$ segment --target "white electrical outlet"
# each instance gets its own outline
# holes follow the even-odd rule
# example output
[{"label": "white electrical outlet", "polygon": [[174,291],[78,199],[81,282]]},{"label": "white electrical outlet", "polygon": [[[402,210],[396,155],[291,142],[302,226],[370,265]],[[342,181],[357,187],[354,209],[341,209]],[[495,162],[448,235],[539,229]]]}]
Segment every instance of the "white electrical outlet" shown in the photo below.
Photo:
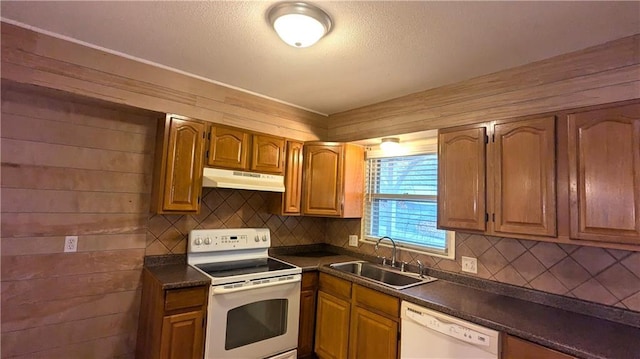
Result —
[{"label": "white electrical outlet", "polygon": [[477,274],[477,259],[472,257],[468,257],[462,256],[461,258],[462,266],[462,270],[463,272],[467,272]]},{"label": "white electrical outlet", "polygon": [[356,247],[358,246],[358,236],[356,235],[349,235],[349,246]]},{"label": "white electrical outlet", "polygon": [[76,252],[77,250],[78,236],[66,236],[65,239],[64,248],[64,252]]}]

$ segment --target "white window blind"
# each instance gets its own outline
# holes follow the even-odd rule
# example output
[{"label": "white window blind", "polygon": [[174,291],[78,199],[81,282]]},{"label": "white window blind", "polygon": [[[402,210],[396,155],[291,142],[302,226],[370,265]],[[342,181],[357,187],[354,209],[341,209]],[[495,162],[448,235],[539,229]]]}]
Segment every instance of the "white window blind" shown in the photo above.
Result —
[{"label": "white window blind", "polygon": [[364,235],[365,239],[376,240],[383,236],[388,236],[394,239],[398,246],[425,252],[435,253],[440,255],[450,257],[453,233],[436,229],[437,223],[437,153],[431,152],[420,154],[394,157],[368,158],[367,163],[366,190],[365,202]]}]

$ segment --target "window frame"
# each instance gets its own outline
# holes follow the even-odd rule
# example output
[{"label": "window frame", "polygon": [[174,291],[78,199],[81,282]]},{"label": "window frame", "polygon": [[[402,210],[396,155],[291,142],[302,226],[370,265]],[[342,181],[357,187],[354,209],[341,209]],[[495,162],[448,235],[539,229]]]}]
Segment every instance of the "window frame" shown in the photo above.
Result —
[{"label": "window frame", "polygon": [[[360,242],[375,245],[380,237],[369,236],[365,234],[366,230],[366,224],[372,220],[365,217],[371,212],[366,210],[371,197],[367,183],[369,180],[369,160],[372,159],[394,157],[400,157],[424,154],[437,154],[437,137],[434,137],[408,143],[403,143],[402,149],[396,153],[390,154],[385,153],[377,146],[371,146],[366,149],[365,160],[366,161],[364,178],[365,184],[365,191],[363,201],[363,217],[361,221],[361,237]],[[451,259],[455,259],[455,231],[444,230],[446,238],[445,251],[443,252],[431,247],[411,244],[406,243],[396,240],[396,247],[401,250],[442,258]],[[392,199],[406,199],[432,197],[435,201],[437,207],[437,195],[433,196],[411,195],[391,195]],[[392,245],[387,241],[382,241],[379,246],[392,248]]]}]

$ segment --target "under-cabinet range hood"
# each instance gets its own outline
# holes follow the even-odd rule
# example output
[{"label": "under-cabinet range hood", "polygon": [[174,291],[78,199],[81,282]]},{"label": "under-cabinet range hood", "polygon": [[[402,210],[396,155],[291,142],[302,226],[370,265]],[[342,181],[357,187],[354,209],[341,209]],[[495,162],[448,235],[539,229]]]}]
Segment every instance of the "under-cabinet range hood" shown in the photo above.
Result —
[{"label": "under-cabinet range hood", "polygon": [[203,177],[203,187],[214,187],[263,191],[278,192],[285,192],[284,181],[284,176],[278,175],[265,174],[228,170],[212,168],[204,168]]}]

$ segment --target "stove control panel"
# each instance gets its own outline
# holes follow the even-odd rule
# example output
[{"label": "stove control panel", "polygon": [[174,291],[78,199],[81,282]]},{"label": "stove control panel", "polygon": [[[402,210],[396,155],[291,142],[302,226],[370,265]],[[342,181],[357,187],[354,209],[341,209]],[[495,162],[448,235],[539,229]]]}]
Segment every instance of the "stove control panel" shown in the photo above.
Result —
[{"label": "stove control panel", "polygon": [[190,231],[189,235],[188,252],[192,253],[201,252],[223,251],[249,249],[270,248],[270,232],[268,228],[240,228],[238,229],[199,229]]}]

